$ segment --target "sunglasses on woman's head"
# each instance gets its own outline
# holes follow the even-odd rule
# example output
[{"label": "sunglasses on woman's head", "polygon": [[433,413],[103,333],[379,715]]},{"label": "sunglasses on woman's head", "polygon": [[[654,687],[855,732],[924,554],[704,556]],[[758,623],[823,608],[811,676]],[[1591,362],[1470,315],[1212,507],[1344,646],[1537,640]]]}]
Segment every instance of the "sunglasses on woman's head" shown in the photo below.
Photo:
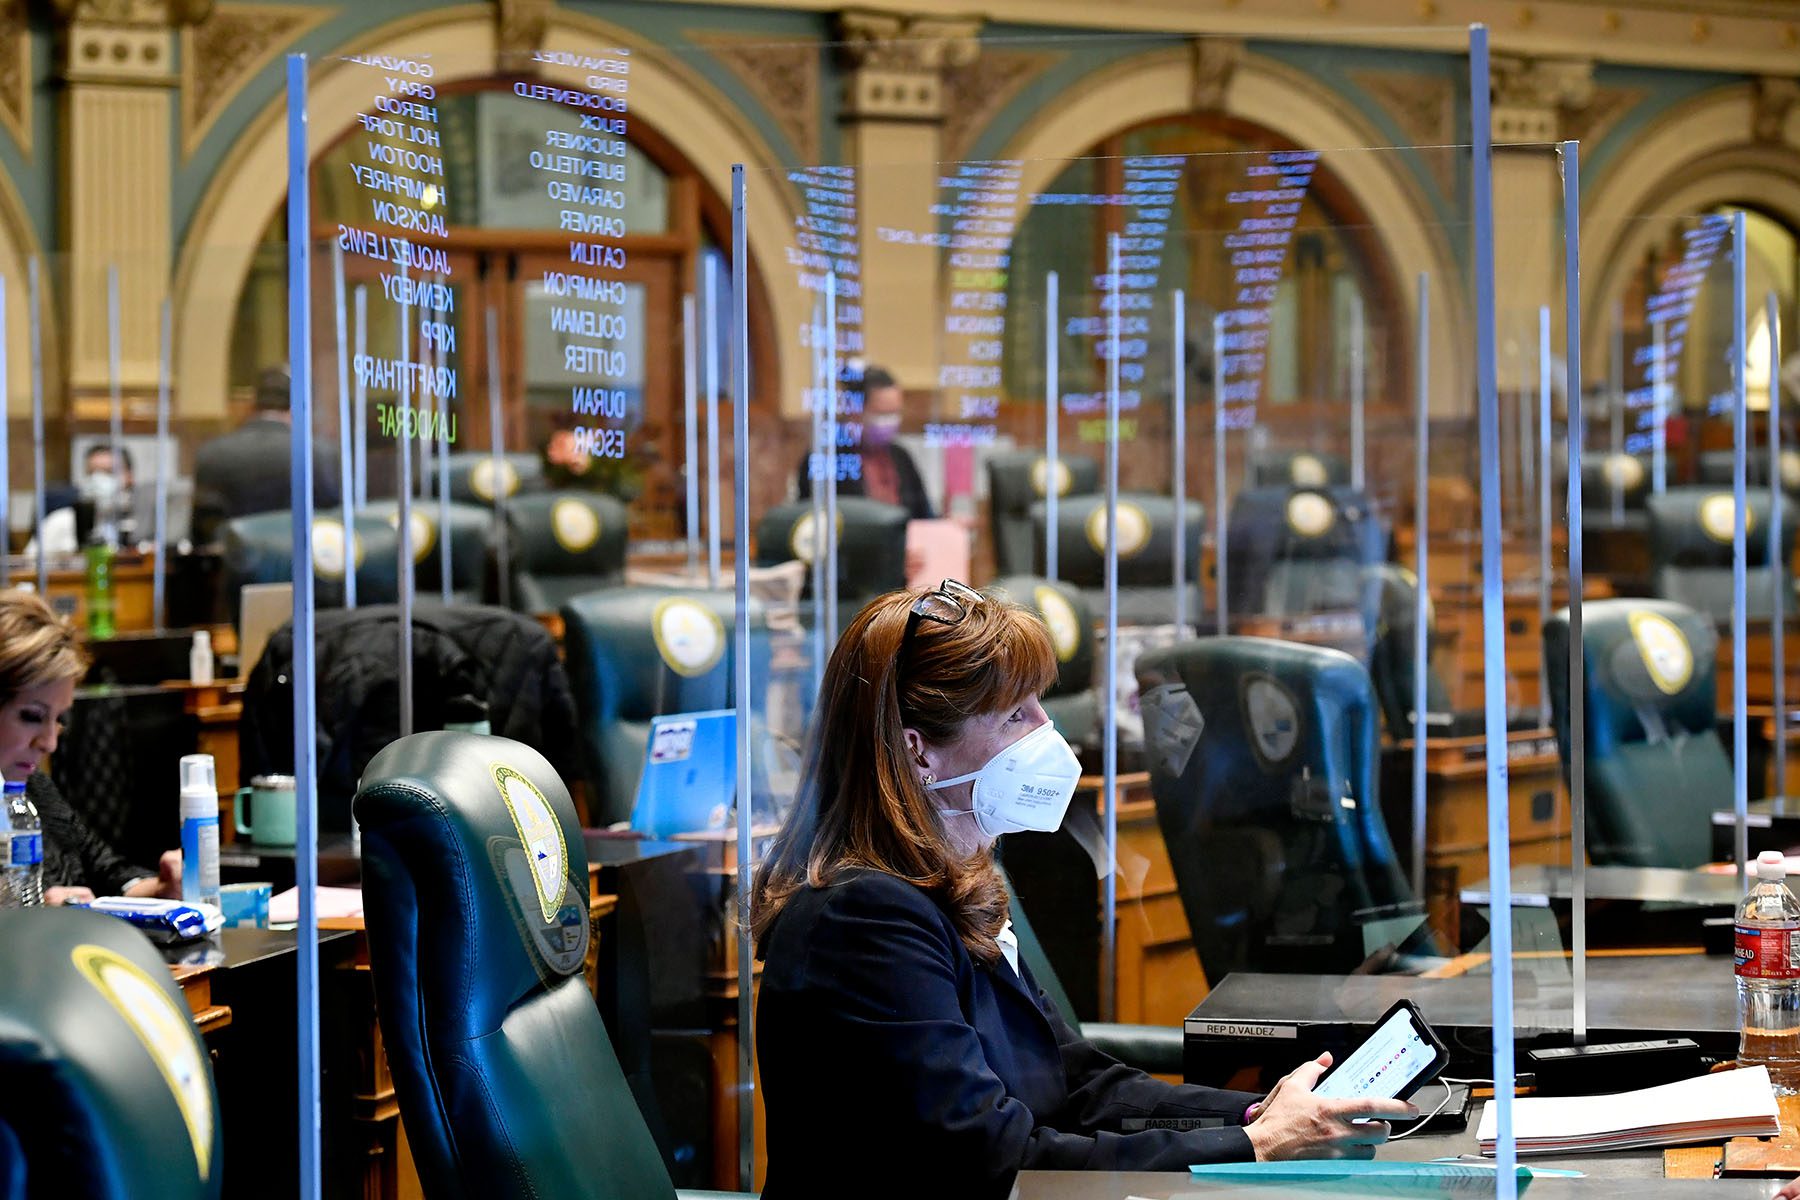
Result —
[{"label": "sunglasses on woman's head", "polygon": [[981,593],[956,580],[944,579],[937,588],[921,595],[912,605],[901,643],[902,653],[920,620],[930,620],[943,625],[952,626],[960,622],[967,614],[969,608],[985,599]]}]

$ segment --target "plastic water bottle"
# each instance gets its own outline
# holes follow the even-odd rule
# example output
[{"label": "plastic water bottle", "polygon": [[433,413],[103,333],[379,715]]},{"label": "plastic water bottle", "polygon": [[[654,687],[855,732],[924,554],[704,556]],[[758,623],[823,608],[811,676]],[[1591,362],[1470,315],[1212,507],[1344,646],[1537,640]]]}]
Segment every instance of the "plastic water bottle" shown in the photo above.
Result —
[{"label": "plastic water bottle", "polygon": [[210,638],[210,630],[198,629],[193,632],[190,650],[190,681],[195,684],[213,684],[215,675],[215,660]]},{"label": "plastic water bottle", "polygon": [[5,781],[4,786],[4,803],[7,820],[4,861],[0,863],[0,907],[21,907],[43,904],[42,870],[43,849],[40,817],[28,797],[26,782]]},{"label": "plastic water bottle", "polygon": [[87,627],[89,636],[94,639],[106,639],[115,635],[115,614],[112,575],[115,553],[113,547],[100,537],[93,537],[85,548],[86,574]]},{"label": "plastic water bottle", "polygon": [[1766,1065],[1778,1092],[1791,1095],[1800,1090],[1800,902],[1786,884],[1786,862],[1780,851],[1765,851],[1757,858],[1755,883],[1739,909],[1736,922],[1735,957],[1741,1037],[1739,1061],[1742,1066]]},{"label": "plastic water bottle", "polygon": [[179,761],[182,867],[182,898],[187,901],[200,901],[217,906],[220,901],[219,840],[219,797],[216,789],[214,760],[210,754],[184,755]]}]

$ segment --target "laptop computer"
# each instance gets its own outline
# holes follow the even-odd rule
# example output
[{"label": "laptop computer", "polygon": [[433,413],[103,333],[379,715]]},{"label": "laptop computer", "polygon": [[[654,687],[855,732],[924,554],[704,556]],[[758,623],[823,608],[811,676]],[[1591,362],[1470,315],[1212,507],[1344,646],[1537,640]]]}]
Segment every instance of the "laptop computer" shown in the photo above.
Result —
[{"label": "laptop computer", "polygon": [[726,829],[732,821],[736,773],[736,720],[732,709],[653,717],[630,826],[633,831],[656,839],[680,833]]},{"label": "laptop computer", "polygon": [[240,605],[238,651],[239,676],[246,679],[259,660],[273,632],[292,619],[293,611],[292,583],[287,582],[243,585],[240,591]]}]

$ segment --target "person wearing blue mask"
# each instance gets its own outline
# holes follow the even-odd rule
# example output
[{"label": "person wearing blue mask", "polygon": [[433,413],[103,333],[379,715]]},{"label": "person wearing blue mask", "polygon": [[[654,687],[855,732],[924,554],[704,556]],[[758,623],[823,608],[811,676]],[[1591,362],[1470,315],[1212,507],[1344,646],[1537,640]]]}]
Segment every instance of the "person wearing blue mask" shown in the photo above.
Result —
[{"label": "person wearing blue mask", "polygon": [[[839,399],[844,435],[838,451],[838,496],[860,496],[905,508],[913,520],[929,520],[936,515],[917,465],[908,451],[897,439],[903,419],[904,393],[893,375],[881,366],[864,367],[858,381],[844,386]],[[823,477],[825,461],[809,452],[798,473],[798,496],[810,500],[815,477]]]},{"label": "person wearing blue mask", "polygon": [[[752,885],[752,930],[764,965],[756,1025],[769,1159],[764,1198],[825,1195],[1006,1196],[1019,1170],[1184,1170],[1190,1163],[1308,1157],[1369,1157],[1388,1132],[1387,1120],[1417,1113],[1403,1100],[1326,1100],[1311,1093],[1330,1056],[1300,1066],[1266,1096],[1158,1081],[1107,1056],[1069,1027],[1019,958],[993,844],[1008,832],[1057,830],[1078,783],[1080,764],[1037,700],[1058,672],[1048,632],[1036,614],[948,580],[933,591],[893,592],[875,600],[850,623],[827,664],[796,801]],[[1145,1118],[1201,1128],[1142,1128]]]}]

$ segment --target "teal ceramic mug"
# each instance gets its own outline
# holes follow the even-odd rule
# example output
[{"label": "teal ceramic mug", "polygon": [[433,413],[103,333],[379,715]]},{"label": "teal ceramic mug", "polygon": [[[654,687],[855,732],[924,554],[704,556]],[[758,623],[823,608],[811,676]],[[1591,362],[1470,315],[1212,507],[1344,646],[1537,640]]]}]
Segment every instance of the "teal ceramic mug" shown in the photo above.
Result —
[{"label": "teal ceramic mug", "polygon": [[[294,777],[286,775],[262,775],[254,778],[250,787],[239,789],[234,796],[234,822],[238,834],[249,838],[256,844],[272,846],[293,846],[296,841],[296,794]],[[245,797],[251,800],[251,822],[245,819]]]}]

